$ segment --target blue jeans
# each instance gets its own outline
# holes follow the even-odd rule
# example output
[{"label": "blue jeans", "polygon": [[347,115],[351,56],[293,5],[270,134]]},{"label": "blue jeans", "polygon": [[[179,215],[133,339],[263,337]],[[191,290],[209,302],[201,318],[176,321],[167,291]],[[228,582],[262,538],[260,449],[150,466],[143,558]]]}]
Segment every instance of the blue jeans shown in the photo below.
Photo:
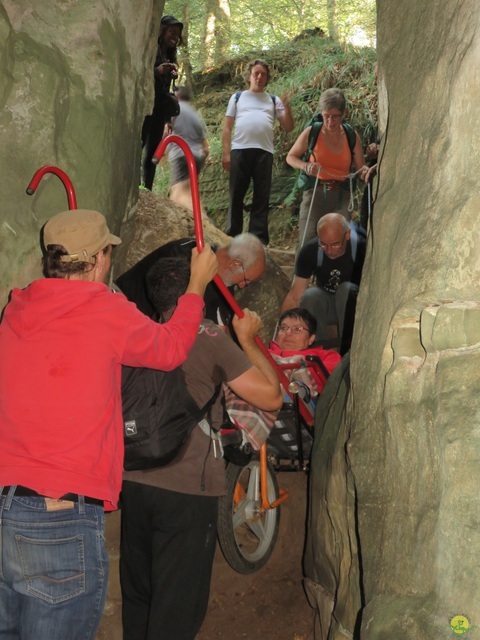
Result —
[{"label": "blue jeans", "polygon": [[8,640],[93,640],[102,615],[105,601],[108,577],[108,558],[105,547],[103,507],[85,504],[82,497],[69,509],[47,511],[47,501],[41,497],[15,497],[11,488],[6,496],[0,496],[0,639]]}]

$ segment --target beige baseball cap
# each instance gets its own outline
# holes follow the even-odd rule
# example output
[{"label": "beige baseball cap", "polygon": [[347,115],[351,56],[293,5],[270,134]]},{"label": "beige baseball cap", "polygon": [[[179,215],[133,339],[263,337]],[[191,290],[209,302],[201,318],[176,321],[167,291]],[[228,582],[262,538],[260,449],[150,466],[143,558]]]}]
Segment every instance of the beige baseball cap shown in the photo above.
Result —
[{"label": "beige baseball cap", "polygon": [[61,257],[62,262],[82,262],[95,263],[93,256],[108,245],[118,245],[122,242],[120,238],[110,233],[104,216],[99,212],[92,210],[75,209],[59,213],[52,217],[44,226],[44,244],[46,248],[52,244],[64,246],[69,255]]}]

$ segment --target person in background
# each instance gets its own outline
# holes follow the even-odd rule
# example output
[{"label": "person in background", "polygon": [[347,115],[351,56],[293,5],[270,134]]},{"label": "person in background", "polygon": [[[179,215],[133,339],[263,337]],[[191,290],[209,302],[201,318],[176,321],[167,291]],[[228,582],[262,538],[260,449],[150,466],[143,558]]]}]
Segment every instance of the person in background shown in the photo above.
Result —
[{"label": "person in background", "polygon": [[[190,89],[182,86],[176,88],[175,93],[180,103],[180,114],[172,120],[172,134],[179,136],[187,142],[194,157],[197,172],[198,176],[203,167],[209,151],[209,146],[205,124],[198,112],[190,103],[191,97]],[[178,145],[172,143],[166,148],[171,167],[170,198],[173,202],[193,211],[192,198],[189,170],[184,152]],[[202,207],[202,219],[207,217]]]},{"label": "person in background", "polygon": [[268,220],[274,149],[274,128],[276,118],[287,133],[293,130],[294,122],[289,106],[278,97],[268,94],[265,90],[270,78],[269,64],[262,60],[256,60],[249,64],[246,80],[249,84],[249,89],[232,95],[228,104],[222,136],[222,167],[230,173],[230,198],[226,233],[231,236],[241,235],[243,228],[244,199],[251,181],[253,184],[253,194],[250,215],[249,232],[255,235],[266,245],[269,241]]},{"label": "person in background", "polygon": [[[349,349],[352,336],[355,306],[365,255],[365,233],[363,229],[350,225],[340,213],[329,213],[321,217],[317,226],[317,237],[306,243],[299,251],[296,258],[293,283],[282,305],[282,311],[298,307],[306,308],[317,320],[316,338],[321,344],[326,344],[329,338],[327,325],[337,325],[342,355]],[[309,287],[310,277],[315,276],[315,284]]]},{"label": "person in background", "polygon": [[76,209],[54,215],[44,226],[43,277],[21,290],[13,289],[0,326],[0,541],[1,557],[0,586],[0,637],[28,640],[93,640],[103,612],[108,582],[108,558],[104,538],[105,512],[117,508],[123,468],[123,427],[121,394],[121,365],[168,370],[182,364],[194,342],[203,313],[203,292],[216,271],[216,258],[207,246],[200,255],[192,254],[190,283],[169,323],[160,326],[143,315],[121,294],[110,291],[106,284],[111,263],[112,247],[121,243],[121,239],[110,233],[103,215],[95,211]]},{"label": "person in background", "polygon": [[[353,165],[354,171],[360,171],[359,176],[361,180],[368,169],[365,165],[361,142],[358,134],[350,128],[354,143],[351,149],[347,132],[348,128],[343,124],[346,108],[346,100],[342,90],[331,88],[322,93],[319,102],[319,110],[323,119],[315,141],[309,141],[312,126],[307,127],[300,135],[286,157],[286,162],[291,166],[304,172],[308,178],[307,185],[303,192],[299,215],[299,251],[306,242],[315,237],[318,220],[326,213],[337,212],[344,216],[349,222],[352,214],[349,210],[350,196],[350,182],[347,178]],[[313,148],[310,157],[305,160],[304,157],[309,147]]]},{"label": "person in background", "polygon": [[372,186],[373,180],[377,174],[377,166],[380,143],[380,139],[377,137],[377,141],[368,145],[366,151],[366,155],[369,162],[369,167],[364,176],[365,185],[366,184],[362,198],[360,210],[360,225],[366,230],[367,230],[369,222],[371,222],[373,211],[373,199]]},{"label": "person in background", "polygon": [[145,117],[142,129],[142,144],[144,148],[143,163],[143,184],[147,189],[152,190],[156,169],[156,165],[152,163],[153,156],[164,134],[165,125],[173,118],[172,101],[169,95],[171,84],[178,75],[177,68],[177,47],[182,44],[182,36],[183,24],[172,15],[162,16],[161,22],[157,53],[154,65],[154,104],[152,113]]}]

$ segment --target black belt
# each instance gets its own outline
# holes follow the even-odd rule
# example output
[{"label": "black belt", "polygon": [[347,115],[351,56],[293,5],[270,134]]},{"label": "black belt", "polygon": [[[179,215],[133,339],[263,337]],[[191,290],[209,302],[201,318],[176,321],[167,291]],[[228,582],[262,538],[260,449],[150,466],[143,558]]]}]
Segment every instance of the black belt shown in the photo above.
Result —
[{"label": "black belt", "polygon": [[323,186],[325,190],[329,191],[330,190],[339,190],[344,182],[342,182],[334,180],[323,180],[319,179],[318,182],[319,185]]},{"label": "black belt", "polygon": [[[51,496],[45,496],[29,488],[17,485],[14,492],[14,496],[23,497],[41,497],[46,498]],[[57,499],[74,502],[79,502],[79,494],[67,493]],[[84,502],[91,505],[102,506],[104,505],[103,500],[84,496]],[[0,496],[2,495],[6,496],[12,486],[4,486],[0,492]]]}]

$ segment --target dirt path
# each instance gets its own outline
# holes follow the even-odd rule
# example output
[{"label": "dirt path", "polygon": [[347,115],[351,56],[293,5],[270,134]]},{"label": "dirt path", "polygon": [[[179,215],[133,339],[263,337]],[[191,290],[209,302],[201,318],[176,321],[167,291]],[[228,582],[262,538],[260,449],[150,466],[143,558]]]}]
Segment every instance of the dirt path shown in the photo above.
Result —
[{"label": "dirt path", "polygon": [[238,574],[227,564],[219,549],[215,558],[209,608],[206,619],[196,640],[219,640],[313,640],[313,611],[308,604],[303,590],[301,562],[303,550],[305,525],[307,478],[303,473],[282,473],[278,475],[279,485],[291,492],[290,498],[282,505],[279,537],[273,554],[266,566],[257,573],[249,575]]}]

